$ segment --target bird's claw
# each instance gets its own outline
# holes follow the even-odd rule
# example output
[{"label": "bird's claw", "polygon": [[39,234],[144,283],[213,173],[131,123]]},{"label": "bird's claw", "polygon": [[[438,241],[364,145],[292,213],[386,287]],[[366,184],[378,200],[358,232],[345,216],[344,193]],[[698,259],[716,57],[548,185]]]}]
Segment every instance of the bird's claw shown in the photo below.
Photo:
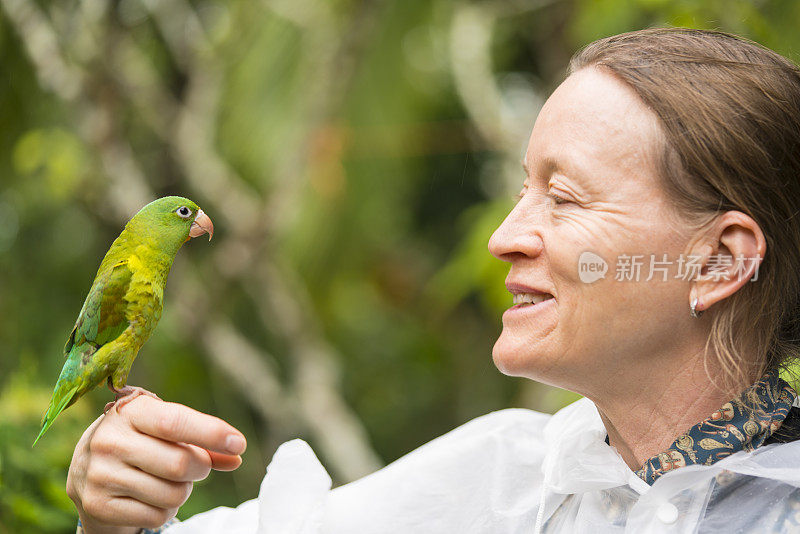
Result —
[{"label": "bird's claw", "polygon": [[116,401],[108,402],[104,408],[104,414],[108,412],[113,406],[118,411],[125,405],[140,395],[148,395],[158,400],[162,400],[157,395],[143,388],[134,386],[127,385],[118,390],[114,389],[116,396]]}]

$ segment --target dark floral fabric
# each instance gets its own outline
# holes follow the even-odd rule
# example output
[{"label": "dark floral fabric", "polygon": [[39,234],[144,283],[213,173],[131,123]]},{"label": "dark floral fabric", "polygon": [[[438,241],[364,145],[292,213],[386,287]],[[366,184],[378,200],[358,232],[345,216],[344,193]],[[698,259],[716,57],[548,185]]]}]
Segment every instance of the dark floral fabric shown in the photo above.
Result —
[{"label": "dark floral fabric", "polygon": [[709,465],[739,451],[751,451],[760,446],[771,443],[793,441],[800,438],[800,410],[791,408],[798,395],[789,384],[779,377],[777,369],[769,372],[737,398],[725,404],[707,419],[699,423],[677,438],[669,448],[646,461],[643,467],[635,473],[651,486],[663,473],[688,465],[696,464]]},{"label": "dark floral fabric", "polygon": [[800,409],[794,405],[781,425],[763,444],[766,445],[773,443],[786,443],[800,439]]}]

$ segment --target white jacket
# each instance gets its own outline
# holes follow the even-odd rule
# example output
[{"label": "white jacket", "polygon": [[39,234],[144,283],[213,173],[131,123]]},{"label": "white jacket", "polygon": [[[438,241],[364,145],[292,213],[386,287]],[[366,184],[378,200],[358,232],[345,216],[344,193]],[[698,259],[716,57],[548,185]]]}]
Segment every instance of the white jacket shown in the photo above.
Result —
[{"label": "white jacket", "polygon": [[800,532],[800,441],[763,446],[751,453],[739,452],[709,466],[691,465],[662,474],[651,487],[638,477],[605,441],[606,433],[594,403],[583,398],[552,416],[524,409],[506,409],[483,415],[422,446],[385,467],[361,479],[331,490],[331,479],[306,442],[297,439],[281,444],[269,465],[258,496],[234,509],[221,507],[197,515],[166,530],[167,534],[234,534],[505,533],[695,533],[718,532],[733,533]]}]

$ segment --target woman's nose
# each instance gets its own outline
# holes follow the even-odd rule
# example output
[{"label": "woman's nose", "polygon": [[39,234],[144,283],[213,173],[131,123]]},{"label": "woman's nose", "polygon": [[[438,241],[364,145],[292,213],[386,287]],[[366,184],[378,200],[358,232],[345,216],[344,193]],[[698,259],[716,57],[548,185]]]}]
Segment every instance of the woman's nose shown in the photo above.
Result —
[{"label": "woman's nose", "polygon": [[515,256],[521,256],[533,258],[541,254],[543,247],[543,242],[540,225],[525,215],[524,199],[514,207],[490,238],[488,246],[490,253],[501,260],[511,262]]}]

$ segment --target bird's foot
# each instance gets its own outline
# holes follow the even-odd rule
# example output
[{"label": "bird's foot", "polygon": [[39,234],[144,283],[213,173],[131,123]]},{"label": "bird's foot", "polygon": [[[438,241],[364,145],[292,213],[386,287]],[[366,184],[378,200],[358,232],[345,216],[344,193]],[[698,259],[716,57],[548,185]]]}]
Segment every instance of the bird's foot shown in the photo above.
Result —
[{"label": "bird's foot", "polygon": [[119,389],[116,389],[110,386],[116,395],[115,401],[107,403],[104,409],[104,413],[107,413],[112,407],[116,406],[116,410],[120,410],[125,405],[140,395],[148,395],[158,400],[162,400],[157,395],[143,388],[134,386],[127,385]]}]

